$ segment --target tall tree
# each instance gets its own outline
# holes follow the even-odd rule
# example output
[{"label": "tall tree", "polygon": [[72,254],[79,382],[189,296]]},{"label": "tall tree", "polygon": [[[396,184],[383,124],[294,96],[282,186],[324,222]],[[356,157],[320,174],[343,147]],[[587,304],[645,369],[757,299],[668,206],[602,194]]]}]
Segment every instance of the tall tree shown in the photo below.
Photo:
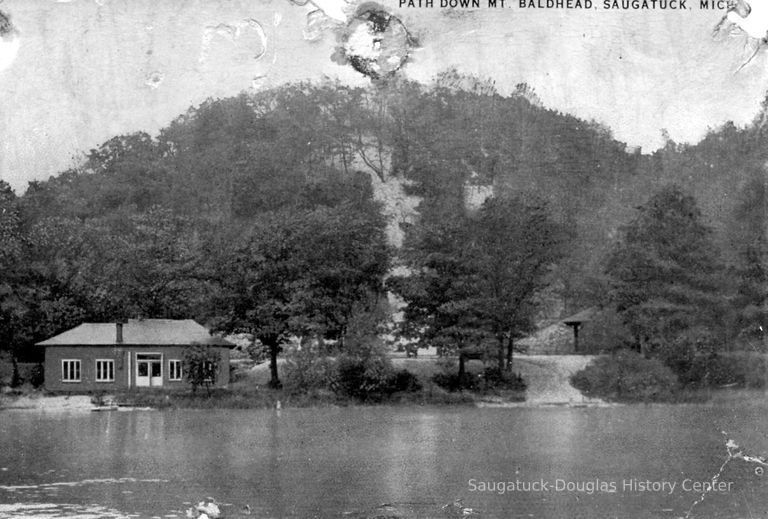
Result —
[{"label": "tall tree", "polygon": [[474,261],[470,254],[471,249],[464,245],[469,241],[470,222],[465,215],[444,214],[443,218],[423,221],[411,230],[406,246],[405,255],[409,272],[391,277],[387,282],[389,288],[401,297],[406,304],[403,310],[402,333],[406,336],[435,347],[444,352],[460,352],[464,348],[477,345],[490,336],[488,324],[475,301],[477,294],[478,273],[474,267]]},{"label": "tall tree", "polygon": [[669,186],[660,190],[645,204],[638,208],[638,214],[623,230],[623,239],[609,259],[606,272],[611,281],[611,296],[619,314],[636,338],[638,350],[646,351],[655,346],[668,345],[683,332],[698,326],[714,331],[717,323],[722,322],[722,302],[721,279],[722,269],[716,249],[711,242],[711,230],[701,222],[702,216],[694,198],[675,186]]},{"label": "tall tree", "polygon": [[768,184],[766,174],[761,169],[743,188],[733,216],[732,243],[738,252],[735,272],[737,279],[737,294],[733,304],[737,311],[736,332],[747,336],[748,339],[765,337],[768,332]]},{"label": "tall tree", "polygon": [[469,342],[478,342],[489,336],[496,342],[498,367],[500,371],[511,365],[512,340],[532,328],[535,307],[535,296],[547,283],[547,273],[563,255],[566,238],[562,226],[552,219],[543,203],[511,194],[486,200],[479,213],[471,216],[460,215],[443,226],[422,228],[414,245],[416,252],[411,254],[411,274],[399,277],[390,283],[407,302],[405,317],[410,326],[428,340],[449,341],[460,348]]},{"label": "tall tree", "polygon": [[214,312],[217,327],[228,332],[250,332],[270,350],[271,387],[280,387],[276,361],[282,344],[291,336],[343,337],[347,321],[356,305],[376,298],[382,289],[382,279],[388,268],[388,252],[385,239],[383,218],[376,212],[362,211],[347,203],[331,208],[302,209],[291,207],[260,215],[259,219],[237,238],[218,264],[218,278],[221,288]]}]

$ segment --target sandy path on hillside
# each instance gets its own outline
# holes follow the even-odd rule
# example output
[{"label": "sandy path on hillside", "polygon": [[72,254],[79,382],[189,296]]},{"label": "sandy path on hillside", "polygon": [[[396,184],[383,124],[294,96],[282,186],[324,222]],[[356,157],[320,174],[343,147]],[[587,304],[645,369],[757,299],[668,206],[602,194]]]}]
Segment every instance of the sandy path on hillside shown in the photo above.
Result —
[{"label": "sandy path on hillside", "polygon": [[593,358],[592,356],[576,355],[517,355],[513,361],[513,371],[521,373],[528,386],[526,393],[526,405],[577,405],[581,404],[594,405],[604,403],[600,400],[586,397],[569,383],[571,375],[584,368]]}]

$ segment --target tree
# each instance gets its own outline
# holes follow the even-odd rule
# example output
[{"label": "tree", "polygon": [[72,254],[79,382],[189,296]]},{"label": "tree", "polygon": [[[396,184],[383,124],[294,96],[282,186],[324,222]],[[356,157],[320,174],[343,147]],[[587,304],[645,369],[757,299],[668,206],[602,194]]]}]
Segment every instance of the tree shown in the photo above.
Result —
[{"label": "tree", "polygon": [[444,218],[445,223],[422,228],[411,246],[411,275],[402,276],[392,281],[392,287],[406,300],[405,319],[409,326],[427,340],[451,344],[460,350],[469,344],[477,344],[490,337],[495,342],[499,372],[511,366],[512,340],[532,328],[537,292],[547,285],[547,274],[564,253],[565,236],[562,226],[552,219],[543,203],[537,200],[505,194],[485,202],[478,214],[469,216],[462,214]]},{"label": "tree", "polygon": [[426,344],[435,346],[444,353],[459,352],[465,348],[482,342],[489,334],[487,323],[472,300],[476,297],[477,275],[469,253],[471,249],[464,245],[469,241],[470,221],[464,214],[445,214],[443,218],[424,221],[410,231],[405,252],[409,273],[391,277],[387,286],[407,303],[403,310],[402,333],[408,337],[414,337]]},{"label": "tree", "polygon": [[17,363],[17,351],[20,341],[20,321],[24,318],[26,311],[26,306],[20,293],[20,284],[23,280],[23,256],[26,244],[21,228],[21,220],[19,214],[17,197],[8,184],[0,180],[0,351],[5,350],[10,354],[13,366],[12,385],[17,385],[19,381],[19,375]]},{"label": "tree", "polygon": [[200,386],[205,387],[208,394],[210,394],[210,388],[216,383],[218,371],[220,364],[220,354],[216,349],[198,345],[185,348],[183,354],[183,368],[186,378],[191,385],[194,393]]},{"label": "tree", "polygon": [[343,338],[348,320],[358,304],[373,304],[382,290],[382,279],[388,268],[388,252],[384,232],[384,220],[377,211],[364,210],[347,202],[336,207],[321,207],[314,209],[285,208],[275,212],[265,213],[238,237],[232,237],[232,246],[227,249],[217,266],[220,292],[213,310],[217,328],[225,331],[251,333],[270,350],[271,387],[280,387],[276,361],[282,344],[291,336],[307,336]]},{"label": "tree", "polygon": [[731,242],[738,253],[735,271],[736,276],[737,294],[733,301],[737,314],[736,322],[737,332],[748,339],[765,337],[765,332],[768,328],[768,231],[767,227],[768,209],[768,185],[764,173],[761,169],[741,190],[740,199],[734,211],[733,220],[734,227],[730,233],[732,238]]},{"label": "tree", "polygon": [[200,255],[202,244],[199,229],[195,228],[189,218],[175,215],[170,210],[157,206],[142,214],[133,214],[103,226],[95,239],[104,253],[92,266],[92,284],[106,290],[109,295],[111,307],[122,317],[184,318],[199,313],[207,289]]},{"label": "tree", "polygon": [[635,337],[638,350],[647,354],[652,347],[671,344],[685,331],[700,327],[706,330],[713,331],[722,318],[722,294],[720,284],[721,267],[716,250],[710,240],[711,232],[701,221],[702,216],[694,198],[675,186],[668,186],[657,193],[645,204],[638,208],[638,215],[623,230],[623,238],[609,259],[606,270],[611,282],[610,296],[624,322]]},{"label": "tree", "polygon": [[566,240],[564,228],[553,220],[544,204],[536,199],[526,200],[519,197],[507,196],[491,199],[484,204],[475,223],[474,239],[469,245],[477,249],[478,267],[481,274],[481,310],[488,317],[492,332],[498,344],[498,367],[500,371],[504,367],[505,345],[507,355],[511,360],[512,341],[517,337],[532,330],[536,306],[535,295],[547,285],[549,270],[563,257]]}]

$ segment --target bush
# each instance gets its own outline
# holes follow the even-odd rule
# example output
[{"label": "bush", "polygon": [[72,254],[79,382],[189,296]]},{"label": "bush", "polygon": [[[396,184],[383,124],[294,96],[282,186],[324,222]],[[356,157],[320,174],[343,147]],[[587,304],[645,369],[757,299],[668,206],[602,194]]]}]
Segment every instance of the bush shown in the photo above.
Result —
[{"label": "bush", "polygon": [[512,374],[505,371],[499,371],[497,367],[486,367],[482,373],[467,372],[460,378],[457,372],[453,371],[445,371],[436,374],[432,377],[432,381],[437,385],[446,390],[453,392],[461,390],[473,390],[477,391],[482,390],[496,389],[505,390],[524,391],[527,385],[519,374]]},{"label": "bush", "polygon": [[714,338],[707,330],[693,328],[677,336],[674,340],[655,346],[652,353],[657,356],[676,373],[681,383],[685,385],[701,383],[704,373],[698,370],[701,366],[701,359],[707,358],[717,349]]},{"label": "bush", "polygon": [[390,392],[390,381],[394,374],[390,364],[375,358],[366,359],[345,355],[338,362],[337,375],[334,385],[336,391],[351,397],[364,401],[370,400],[379,401]]},{"label": "bush", "polygon": [[418,377],[412,373],[404,369],[395,372],[390,379],[389,384],[389,392],[413,392],[421,390],[422,386],[418,379]]},{"label": "bush", "polygon": [[718,353],[718,343],[709,333],[692,330],[680,336],[667,347],[659,346],[659,357],[676,373],[681,384],[690,387],[713,387],[734,385],[742,387],[761,388],[765,386],[765,371],[768,364],[763,356],[744,353]]},{"label": "bush", "polygon": [[480,388],[483,384],[483,379],[482,375],[469,372],[466,372],[460,377],[457,372],[444,372],[435,374],[432,378],[433,382],[440,387],[448,391],[453,392],[461,390],[475,390]]},{"label": "bush", "polygon": [[647,359],[637,353],[627,350],[622,350],[614,355],[602,357],[594,360],[584,369],[572,375],[571,384],[588,396],[601,398],[612,401],[637,402],[664,401],[672,399],[679,387],[677,378],[672,370],[658,359]]},{"label": "bush", "polygon": [[740,354],[713,354],[696,356],[691,363],[690,369],[681,380],[688,384],[695,386],[710,386],[714,387],[735,385],[740,387],[757,388],[763,388],[766,383],[766,375],[768,367],[765,357],[760,355]]},{"label": "bush", "polygon": [[42,364],[38,363],[30,370],[29,377],[29,381],[34,388],[39,388],[43,386],[44,382],[44,368]]},{"label": "bush", "polygon": [[591,321],[585,324],[580,332],[580,340],[579,353],[608,353],[623,349],[629,348],[633,341],[630,333],[616,312],[607,308],[594,315]]},{"label": "bush", "polygon": [[288,352],[284,369],[284,386],[287,391],[294,393],[304,392],[316,389],[326,389],[332,386],[336,375],[333,361],[321,353],[316,344],[307,343],[298,348]]},{"label": "bush", "polygon": [[499,371],[498,367],[489,367],[484,370],[483,378],[487,389],[501,389],[508,390],[523,391],[526,389],[527,385],[520,374],[514,374],[504,371]]},{"label": "bush", "polygon": [[220,359],[219,352],[212,348],[204,346],[191,346],[184,349],[183,356],[183,371],[187,380],[192,386],[192,391],[195,392],[201,386],[205,387],[207,391],[210,395],[211,387],[215,385]]}]

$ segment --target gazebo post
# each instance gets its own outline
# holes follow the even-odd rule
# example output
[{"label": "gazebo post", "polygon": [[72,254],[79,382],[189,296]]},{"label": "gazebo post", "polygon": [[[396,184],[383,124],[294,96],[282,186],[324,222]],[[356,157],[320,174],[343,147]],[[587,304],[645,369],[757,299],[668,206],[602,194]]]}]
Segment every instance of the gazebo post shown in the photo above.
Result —
[{"label": "gazebo post", "polygon": [[595,308],[589,308],[561,321],[566,325],[573,328],[574,343],[573,341],[574,354],[579,351],[579,332],[580,328],[584,323],[592,320],[592,317],[595,312]]},{"label": "gazebo post", "polygon": [[578,332],[579,334],[580,323],[578,323],[573,325],[574,341],[574,352],[578,352],[579,347]]}]

